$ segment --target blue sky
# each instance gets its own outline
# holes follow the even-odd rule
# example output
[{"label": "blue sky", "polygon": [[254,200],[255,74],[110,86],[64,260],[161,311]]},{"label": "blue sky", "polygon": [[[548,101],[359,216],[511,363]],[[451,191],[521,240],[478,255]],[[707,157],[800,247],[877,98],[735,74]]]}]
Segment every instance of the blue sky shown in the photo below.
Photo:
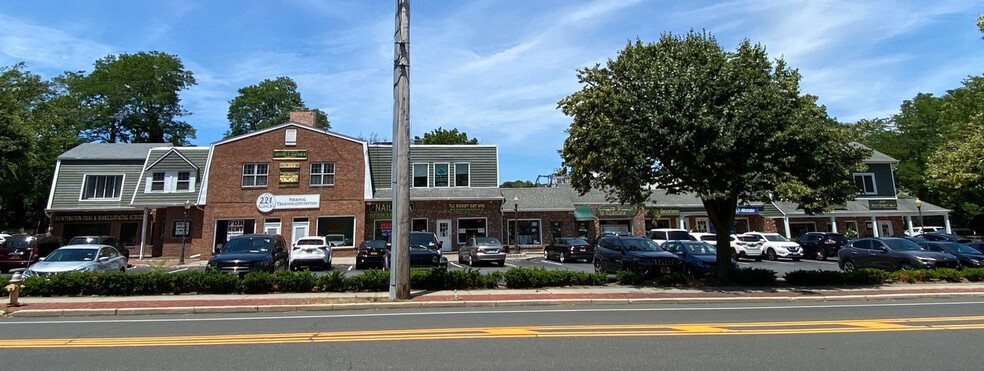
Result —
[{"label": "blue sky", "polygon": [[[530,179],[559,167],[558,149],[562,146],[569,120],[556,107],[556,102],[579,88],[574,70],[610,59],[631,38],[654,42],[663,31],[710,30],[725,48],[732,49],[744,38],[764,44],[772,57],[782,56],[803,73],[802,91],[819,96],[832,116],[844,121],[887,116],[897,111],[901,101],[921,92],[943,93],[968,76],[984,73],[984,42],[974,24],[978,12],[984,12],[981,1],[939,1],[817,0],[805,1],[664,1],[660,0],[534,1],[414,1],[411,6],[411,132],[417,136],[438,126],[460,128],[484,143],[500,145],[501,180]],[[32,71],[49,78],[67,70],[90,70],[94,61],[109,54],[156,50],[178,55],[198,79],[198,85],[182,93],[183,105],[194,114],[185,118],[199,131],[195,144],[205,145],[219,139],[227,127],[228,103],[238,88],[282,75],[295,79],[307,105],[327,111],[335,131],[353,136],[377,133],[384,138],[391,138],[393,1],[364,1],[299,0],[276,2],[244,1],[92,1],[0,1],[0,66],[24,61]]]}]

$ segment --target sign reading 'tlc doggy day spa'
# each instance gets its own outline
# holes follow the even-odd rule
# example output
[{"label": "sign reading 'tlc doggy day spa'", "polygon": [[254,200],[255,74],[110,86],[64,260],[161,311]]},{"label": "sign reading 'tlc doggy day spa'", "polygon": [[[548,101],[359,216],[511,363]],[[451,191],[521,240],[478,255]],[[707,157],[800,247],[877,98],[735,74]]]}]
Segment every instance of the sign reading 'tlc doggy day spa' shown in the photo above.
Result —
[{"label": "sign reading 'tlc doggy day spa'", "polygon": [[256,199],[256,207],[260,212],[265,213],[275,210],[298,209],[316,209],[320,207],[320,198],[318,194],[302,195],[274,195],[270,193],[263,193]]}]

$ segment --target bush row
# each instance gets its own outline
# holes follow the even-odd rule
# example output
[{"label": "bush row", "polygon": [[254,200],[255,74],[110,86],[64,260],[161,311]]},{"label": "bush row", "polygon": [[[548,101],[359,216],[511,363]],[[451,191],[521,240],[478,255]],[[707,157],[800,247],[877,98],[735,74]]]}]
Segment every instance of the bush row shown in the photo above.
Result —
[{"label": "bush row", "polygon": [[547,287],[603,285],[607,283],[607,274],[601,273],[595,273],[577,272],[562,270],[550,270],[540,267],[529,268],[523,267],[516,267],[506,271],[503,276],[507,288],[518,289]]},{"label": "bush row", "polygon": [[837,285],[873,285],[891,282],[899,282],[912,283],[938,281],[955,282],[961,282],[965,280],[972,282],[984,281],[984,268],[968,268],[960,270],[948,268],[940,268],[929,270],[914,270],[889,272],[877,269],[861,269],[850,272],[834,271],[814,271],[800,270],[786,273],[784,277],[788,284],[796,286]]}]

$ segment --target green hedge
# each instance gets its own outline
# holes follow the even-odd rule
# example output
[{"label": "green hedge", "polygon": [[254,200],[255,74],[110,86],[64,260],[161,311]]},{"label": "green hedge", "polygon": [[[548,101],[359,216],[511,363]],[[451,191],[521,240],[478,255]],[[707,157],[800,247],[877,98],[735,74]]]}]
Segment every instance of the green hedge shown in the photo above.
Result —
[{"label": "green hedge", "polygon": [[768,286],[775,285],[776,281],[776,272],[768,269],[756,268],[741,268],[731,273],[732,284],[744,286]]},{"label": "green hedge", "polygon": [[960,270],[948,268],[939,268],[930,270],[913,270],[889,272],[877,269],[860,269],[852,272],[834,271],[795,271],[786,273],[784,277],[788,284],[796,286],[860,285],[874,285],[892,282],[914,283],[943,281],[948,282],[961,282],[965,280],[972,282],[984,281],[984,268],[968,268]]},{"label": "green hedge", "polygon": [[517,289],[547,287],[574,286],[603,285],[607,283],[607,274],[601,273],[595,273],[577,272],[562,270],[550,270],[540,267],[529,268],[525,267],[518,267],[507,270],[503,275],[505,282],[507,288]]}]

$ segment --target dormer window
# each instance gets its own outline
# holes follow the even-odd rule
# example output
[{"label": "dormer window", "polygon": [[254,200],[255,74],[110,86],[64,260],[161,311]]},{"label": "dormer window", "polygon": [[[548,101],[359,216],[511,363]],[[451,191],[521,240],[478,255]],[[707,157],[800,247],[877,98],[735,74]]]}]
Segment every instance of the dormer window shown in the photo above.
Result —
[{"label": "dormer window", "polygon": [[857,189],[858,195],[877,195],[877,187],[873,173],[854,173],[854,181]]},{"label": "dormer window", "polygon": [[186,192],[194,192],[195,176],[192,171],[157,171],[149,174],[146,178],[147,185],[145,191],[148,193],[163,193]]}]

